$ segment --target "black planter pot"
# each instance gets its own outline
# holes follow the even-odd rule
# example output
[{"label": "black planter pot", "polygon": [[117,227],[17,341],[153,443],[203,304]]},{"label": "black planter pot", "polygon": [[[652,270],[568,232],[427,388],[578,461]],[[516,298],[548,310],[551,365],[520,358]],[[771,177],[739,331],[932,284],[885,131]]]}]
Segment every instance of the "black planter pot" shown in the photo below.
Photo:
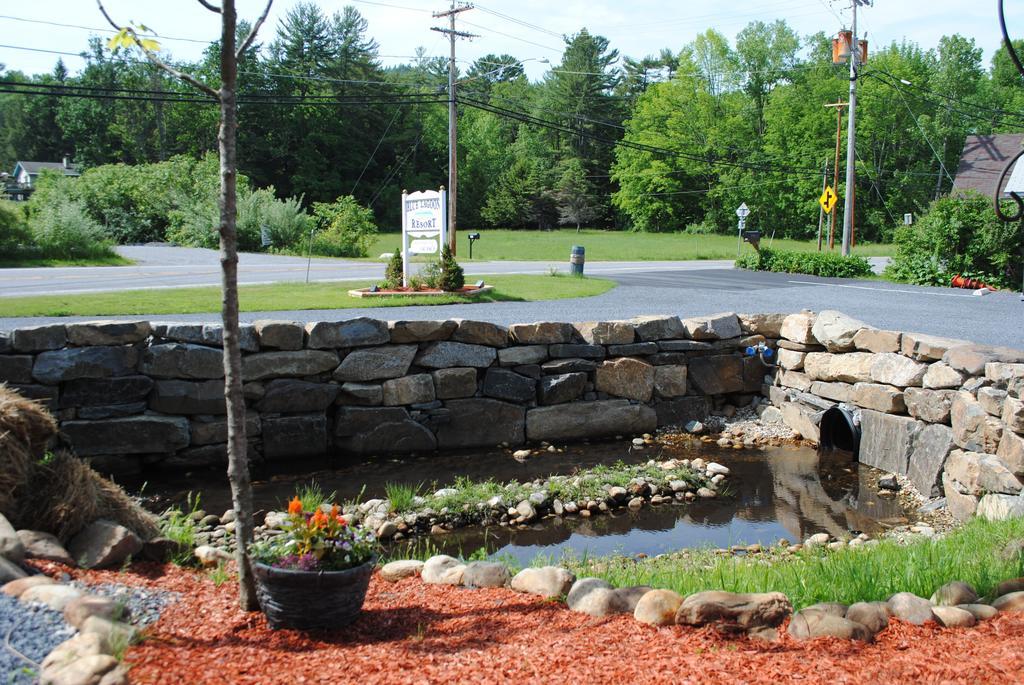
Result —
[{"label": "black planter pot", "polygon": [[331,629],[347,625],[355,620],[361,610],[376,561],[375,556],[360,566],[341,571],[306,571],[275,568],[258,562],[252,564],[257,587],[258,600],[271,628],[316,629]]}]

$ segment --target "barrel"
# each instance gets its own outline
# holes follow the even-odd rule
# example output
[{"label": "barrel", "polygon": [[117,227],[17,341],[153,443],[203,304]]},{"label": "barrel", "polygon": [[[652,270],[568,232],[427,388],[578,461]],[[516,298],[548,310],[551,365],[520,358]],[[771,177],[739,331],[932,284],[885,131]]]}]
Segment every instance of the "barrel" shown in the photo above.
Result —
[{"label": "barrel", "polygon": [[570,256],[570,260],[571,274],[574,275],[582,276],[584,271],[585,257],[585,248],[581,246],[572,246]]}]

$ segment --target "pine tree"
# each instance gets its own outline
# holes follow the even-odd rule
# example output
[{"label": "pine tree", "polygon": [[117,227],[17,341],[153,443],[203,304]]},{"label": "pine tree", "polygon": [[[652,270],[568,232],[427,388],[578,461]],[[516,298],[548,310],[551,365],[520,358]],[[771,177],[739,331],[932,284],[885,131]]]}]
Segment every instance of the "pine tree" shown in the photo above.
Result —
[{"label": "pine tree", "polygon": [[446,243],[442,248],[440,260],[441,273],[440,278],[439,287],[446,292],[452,292],[459,291],[465,284],[464,272],[461,266],[457,263],[450,250],[449,246]]},{"label": "pine tree", "polygon": [[389,289],[395,289],[403,286],[403,269],[404,265],[402,255],[400,250],[396,248],[386,267],[384,286]]}]

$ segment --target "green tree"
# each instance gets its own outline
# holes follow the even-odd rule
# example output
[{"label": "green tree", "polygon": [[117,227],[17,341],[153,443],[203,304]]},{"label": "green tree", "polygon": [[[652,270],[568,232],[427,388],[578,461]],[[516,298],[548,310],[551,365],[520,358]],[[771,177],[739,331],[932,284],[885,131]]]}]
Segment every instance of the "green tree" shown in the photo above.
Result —
[{"label": "green tree", "polygon": [[557,203],[560,224],[565,225],[575,224],[578,234],[581,229],[581,225],[599,219],[604,204],[595,193],[582,164],[578,159],[572,158],[563,163],[561,173],[555,188],[554,197]]}]

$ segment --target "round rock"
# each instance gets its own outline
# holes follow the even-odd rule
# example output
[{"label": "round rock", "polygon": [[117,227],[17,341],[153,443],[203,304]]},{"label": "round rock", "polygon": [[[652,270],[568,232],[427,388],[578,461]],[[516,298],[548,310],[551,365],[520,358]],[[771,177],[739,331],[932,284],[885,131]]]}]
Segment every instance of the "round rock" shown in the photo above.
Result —
[{"label": "round rock", "polygon": [[885,602],[859,602],[850,606],[846,613],[846,618],[866,626],[875,635],[886,628],[889,622],[890,612],[888,606]]},{"label": "round rock", "polygon": [[424,562],[417,560],[397,560],[385,564],[380,570],[380,577],[384,580],[391,582],[395,582],[402,579],[419,575],[424,567]]},{"label": "round rock", "polygon": [[933,620],[932,605],[928,600],[908,592],[902,592],[894,595],[886,602],[892,616],[916,625],[920,625],[928,621]]},{"label": "round rock", "polygon": [[971,604],[977,602],[978,598],[977,592],[968,584],[961,581],[951,581],[937,589],[931,598],[931,602],[938,606],[954,606],[962,604]]},{"label": "round rock", "polygon": [[998,611],[1005,612],[1024,612],[1024,590],[1003,595],[996,599],[992,604]]},{"label": "round rock", "polygon": [[463,575],[462,584],[467,587],[476,588],[495,588],[507,586],[511,580],[511,573],[504,565],[497,562],[475,561],[466,565]]},{"label": "round rock", "polygon": [[671,590],[658,589],[647,592],[639,599],[634,610],[634,617],[637,621],[651,625],[662,626],[674,624],[676,614],[683,600],[682,596]]},{"label": "round rock", "polygon": [[459,585],[462,583],[465,565],[455,558],[445,555],[436,555],[427,560],[422,567],[421,574],[424,583],[433,584]]},{"label": "round rock", "polygon": [[952,606],[936,606],[932,608],[932,612],[937,622],[941,625],[948,628],[965,628],[974,626],[977,622],[974,616],[971,612]]}]

